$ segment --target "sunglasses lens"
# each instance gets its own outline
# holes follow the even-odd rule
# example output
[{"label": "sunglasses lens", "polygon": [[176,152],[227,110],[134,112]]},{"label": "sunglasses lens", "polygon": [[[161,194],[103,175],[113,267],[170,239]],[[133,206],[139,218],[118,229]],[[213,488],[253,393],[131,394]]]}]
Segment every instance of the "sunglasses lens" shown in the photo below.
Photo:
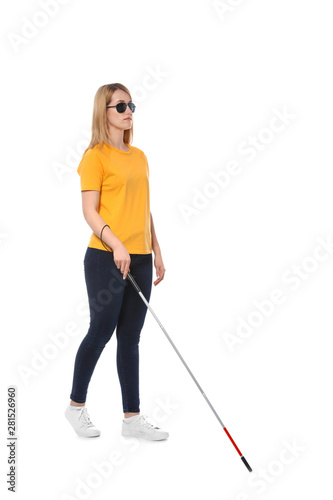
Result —
[{"label": "sunglasses lens", "polygon": [[128,104],[131,111],[134,113],[136,107],[134,103],[130,102],[128,103],[130,104]]},{"label": "sunglasses lens", "polygon": [[126,103],[118,103],[116,107],[117,111],[120,113],[121,113],[125,112],[127,105],[126,107]]}]

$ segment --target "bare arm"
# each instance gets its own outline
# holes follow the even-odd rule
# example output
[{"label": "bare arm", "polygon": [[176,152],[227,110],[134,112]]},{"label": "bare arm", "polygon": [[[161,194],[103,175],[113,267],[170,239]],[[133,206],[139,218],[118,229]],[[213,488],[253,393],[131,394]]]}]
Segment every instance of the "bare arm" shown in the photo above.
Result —
[{"label": "bare arm", "polygon": [[[98,213],[98,209],[100,197],[100,192],[95,190],[82,191],[82,207],[84,218],[96,236],[100,239],[100,234],[103,227],[106,223]],[[113,250],[114,262],[123,275],[124,280],[125,279],[129,270],[130,262],[130,257],[126,248],[119,239],[108,226],[103,229],[102,241]]]},{"label": "bare arm", "polygon": [[151,222],[152,246],[155,255],[154,262],[155,267],[158,278],[154,283],[155,286],[164,279],[165,269],[161,253],[161,250],[157,239],[154,225],[152,215],[150,212]]},{"label": "bare arm", "polygon": [[[84,217],[86,221],[96,236],[100,237],[101,230],[106,223],[103,219],[98,212],[98,208],[100,196],[100,192],[98,191],[88,190],[90,191],[82,191],[82,208]],[[105,227],[103,231],[102,240],[113,250],[117,245],[121,244],[121,242],[112,231],[109,227]]]},{"label": "bare arm", "polygon": [[152,214],[150,212],[151,221],[151,225],[152,243],[152,248],[155,254],[155,256],[158,252],[160,254],[161,252],[159,244],[157,240]]}]

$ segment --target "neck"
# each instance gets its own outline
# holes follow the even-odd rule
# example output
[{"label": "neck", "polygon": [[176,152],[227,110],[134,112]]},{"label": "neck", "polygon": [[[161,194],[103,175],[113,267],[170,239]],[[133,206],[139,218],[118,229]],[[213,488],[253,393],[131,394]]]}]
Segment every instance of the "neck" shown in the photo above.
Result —
[{"label": "neck", "polygon": [[125,149],[126,147],[124,140],[124,131],[122,130],[117,129],[113,127],[109,126],[108,133],[108,143],[112,146],[118,149]]}]

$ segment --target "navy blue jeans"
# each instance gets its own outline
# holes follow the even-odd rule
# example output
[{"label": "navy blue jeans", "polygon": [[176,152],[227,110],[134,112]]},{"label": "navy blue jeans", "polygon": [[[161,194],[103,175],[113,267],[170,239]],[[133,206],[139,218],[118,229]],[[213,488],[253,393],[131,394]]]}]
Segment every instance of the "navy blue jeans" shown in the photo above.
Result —
[{"label": "navy blue jeans", "polygon": [[[110,339],[116,327],[117,347],[117,369],[122,395],[123,412],[140,412],[139,383],[139,345],[140,335],[147,311],[147,307],[133,286],[127,279],[123,280],[121,271],[116,267],[112,252],[88,247],[84,259],[84,268],[90,311],[90,323],[89,328],[78,349],[75,360],[72,388],[70,396],[71,400],[80,403],[86,402],[88,386],[96,364],[106,344]],[[152,253],[148,254],[130,254],[130,272],[140,288],[147,301],[149,302],[152,286],[152,274],[153,268]]]}]

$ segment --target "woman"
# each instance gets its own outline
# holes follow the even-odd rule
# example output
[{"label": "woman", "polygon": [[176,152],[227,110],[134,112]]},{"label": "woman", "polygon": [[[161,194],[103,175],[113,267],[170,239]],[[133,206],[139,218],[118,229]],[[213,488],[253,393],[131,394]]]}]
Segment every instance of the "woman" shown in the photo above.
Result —
[{"label": "woman", "polygon": [[145,297],[149,302],[152,285],[152,250],[155,254],[154,263],[158,279],[154,282],[155,286],[164,279],[165,270],[150,211],[149,184],[149,168],[146,156],[140,149],[130,145],[133,135],[133,114],[135,110],[129,90],[120,83],[101,86],[95,96],[93,113],[91,141],[82,158],[77,170],[80,177],[84,218],[93,231],[84,258],[84,269],[90,309],[90,326],[78,349],[75,360],[73,380],[69,404],[64,414],[79,436],[90,437],[100,436],[100,432],[92,423],[85,405],[88,387],[95,366],[105,346],[116,327],[117,345],[117,369],[121,388],[124,417],[122,424],[122,435],[140,437],[152,440],[167,439],[168,433],[152,424],[146,415],[140,415],[139,380],[139,341],[147,310],[146,306],[132,285],[126,279],[128,272],[132,274]]}]

